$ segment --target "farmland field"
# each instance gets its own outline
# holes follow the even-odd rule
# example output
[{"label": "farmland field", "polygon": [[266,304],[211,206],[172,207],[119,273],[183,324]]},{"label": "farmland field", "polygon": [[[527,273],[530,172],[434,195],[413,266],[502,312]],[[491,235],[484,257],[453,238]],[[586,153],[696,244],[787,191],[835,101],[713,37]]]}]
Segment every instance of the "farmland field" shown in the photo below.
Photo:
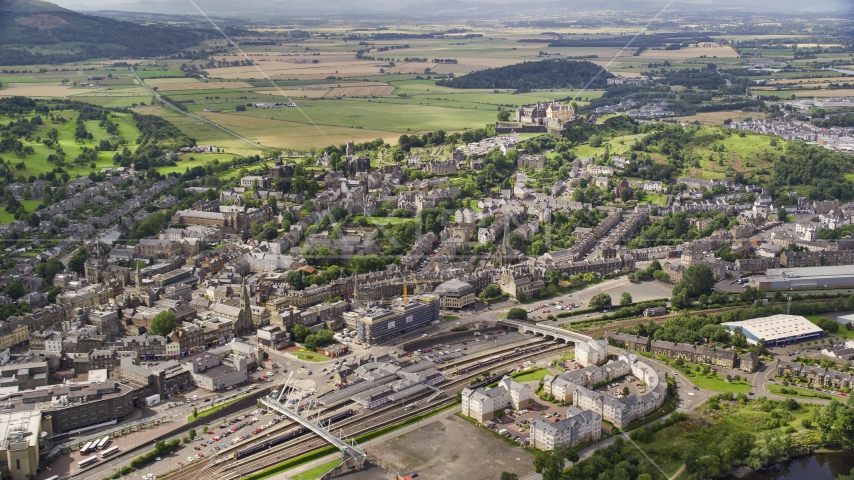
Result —
[{"label": "farmland field", "polygon": [[166,82],[168,83],[157,84],[157,89],[161,92],[177,90],[204,90],[227,89],[249,88],[252,86],[245,82]]}]

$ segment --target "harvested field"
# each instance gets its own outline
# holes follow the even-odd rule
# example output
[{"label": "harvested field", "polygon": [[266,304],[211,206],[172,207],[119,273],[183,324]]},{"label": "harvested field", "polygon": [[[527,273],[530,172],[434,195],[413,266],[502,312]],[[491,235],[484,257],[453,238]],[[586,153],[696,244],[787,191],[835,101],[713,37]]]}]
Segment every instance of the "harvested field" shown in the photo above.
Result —
[{"label": "harvested field", "polygon": [[181,83],[168,83],[157,85],[158,91],[162,92],[169,91],[200,90],[232,89],[243,88],[251,88],[251,85],[245,82],[209,82],[205,83],[199,82],[183,82]]},{"label": "harvested field", "polygon": [[749,117],[756,119],[764,118],[764,114],[755,112],[727,111],[722,111],[720,112],[704,112],[689,116],[673,117],[678,120],[685,122],[691,122],[698,121],[702,124],[707,125],[722,125],[725,120],[730,119],[734,121],[743,121]]},{"label": "harvested field", "polygon": [[317,145],[342,144],[353,139],[357,143],[383,138],[388,142],[394,141],[399,137],[400,133],[370,129],[361,129],[330,125],[312,125],[308,123],[261,118],[251,116],[219,113],[200,113],[220,125],[240,133],[262,145],[277,148],[289,148],[306,149]]},{"label": "harvested field", "polygon": [[735,50],[728,46],[700,47],[695,47],[691,47],[683,48],[678,50],[648,49],[641,53],[640,58],[652,58],[668,60],[675,60],[695,58],[705,55],[710,58],[712,57],[725,58],[738,58],[739,54]]},{"label": "harvested field", "polygon": [[328,89],[318,90],[283,89],[279,90],[270,88],[270,89],[261,90],[257,89],[253,90],[254,93],[276,96],[284,96],[290,98],[317,98],[325,96],[329,91]]},{"label": "harvested field", "polygon": [[4,87],[0,92],[0,96],[15,96],[38,97],[56,97],[74,95],[85,93],[90,90],[79,88],[74,88],[69,86],[37,84],[11,84],[7,87]]},{"label": "harvested field", "polygon": [[393,86],[386,85],[382,86],[370,86],[348,87],[335,88],[331,90],[327,96],[337,97],[338,96],[379,96],[391,94],[394,90]]}]

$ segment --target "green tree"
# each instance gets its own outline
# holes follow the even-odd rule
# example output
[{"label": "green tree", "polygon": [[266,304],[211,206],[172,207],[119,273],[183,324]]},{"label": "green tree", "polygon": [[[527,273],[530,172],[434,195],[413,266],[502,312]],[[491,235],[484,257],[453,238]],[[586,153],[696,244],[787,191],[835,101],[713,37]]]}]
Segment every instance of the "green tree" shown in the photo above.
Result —
[{"label": "green tree", "polygon": [[502,293],[500,289],[501,288],[494,284],[490,284],[485,287],[484,291],[480,294],[480,298],[485,299],[489,299],[499,297]]},{"label": "green tree", "polygon": [[44,279],[45,283],[49,284],[49,285],[53,283],[53,279],[55,275],[62,272],[65,267],[58,259],[50,259],[39,264],[35,269],[36,273]]},{"label": "green tree", "polygon": [[[197,407],[193,407],[193,411],[192,415],[194,418],[198,416],[198,412]],[[195,437],[191,435],[192,438],[196,438]]]},{"label": "green tree", "polygon": [[854,480],[854,468],[852,468],[852,469],[848,475],[841,475],[836,478],[836,480]]},{"label": "green tree", "polygon": [[497,120],[501,122],[505,122],[510,120],[510,118],[511,114],[509,110],[499,110],[497,114]]},{"label": "green tree", "polygon": [[508,319],[523,320],[527,320],[527,311],[522,308],[513,308],[508,311],[507,316]]},{"label": "green tree", "polygon": [[729,445],[729,450],[737,459],[744,459],[748,457],[755,444],[755,437],[752,433],[740,431],[737,431],[729,436],[726,443]]},{"label": "green tree", "polygon": [[518,476],[517,474],[504,471],[504,472],[501,473],[500,480],[518,480]]},{"label": "green tree", "polygon": [[787,211],[784,207],[780,207],[778,210],[778,220],[785,222],[789,220],[789,216]]},{"label": "green tree", "polygon": [[24,287],[20,281],[13,281],[6,286],[4,290],[4,294],[12,299],[16,300],[25,295]]},{"label": "green tree", "polygon": [[62,288],[58,286],[53,286],[48,292],[48,301],[51,303],[55,303],[56,297],[62,292]]},{"label": "green tree", "polygon": [[150,330],[152,334],[164,336],[169,335],[174,330],[177,325],[177,318],[175,313],[169,310],[164,310],[157,314],[151,321]]},{"label": "green tree", "polygon": [[552,450],[536,452],[534,462],[535,470],[542,475],[543,480],[561,480],[565,461],[576,462],[579,460],[578,453],[574,450],[557,446]]},{"label": "green tree", "polygon": [[593,309],[601,310],[610,308],[612,305],[612,299],[610,295],[606,293],[600,293],[593,296],[589,302],[589,307]]},{"label": "green tree", "polygon": [[623,307],[628,307],[632,305],[633,303],[633,299],[630,293],[628,292],[622,292],[620,302],[620,306]]},{"label": "green tree", "polygon": [[271,208],[274,215],[279,213],[278,212],[278,200],[276,197],[270,196],[267,201],[267,203],[270,207]]},{"label": "green tree", "polygon": [[670,276],[663,270],[656,270],[653,274],[653,278],[660,281],[665,282],[670,282]]},{"label": "green tree", "polygon": [[291,333],[295,342],[302,343],[307,339],[305,338],[311,334],[310,328],[300,324],[296,324],[291,327]]},{"label": "green tree", "polygon": [[83,274],[85,262],[88,258],[88,252],[85,247],[81,247],[68,262],[68,268],[73,271],[79,274]]},{"label": "green tree", "polygon": [[709,266],[701,264],[692,265],[686,269],[681,280],[674,288],[674,295],[680,292],[684,291],[688,297],[698,297],[703,294],[708,294],[712,293],[712,288],[715,282],[714,274]]}]

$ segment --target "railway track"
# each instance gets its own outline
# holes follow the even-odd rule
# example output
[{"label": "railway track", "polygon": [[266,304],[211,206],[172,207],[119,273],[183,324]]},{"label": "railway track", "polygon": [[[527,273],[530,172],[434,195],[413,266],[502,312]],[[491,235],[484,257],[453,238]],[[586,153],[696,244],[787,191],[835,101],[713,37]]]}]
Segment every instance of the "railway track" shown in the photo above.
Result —
[{"label": "railway track", "polygon": [[[457,391],[465,387],[487,367],[491,369],[508,367],[520,361],[537,359],[567,348],[566,344],[552,344],[551,346],[485,364],[483,360],[476,366],[472,366],[468,372],[458,375],[439,387],[446,395],[412,410],[406,410],[403,405],[395,404],[380,408],[361,415],[356,415],[336,425],[335,429],[342,432],[342,438],[352,438],[396,423],[453,402]],[[196,462],[164,478],[171,480],[198,480],[208,477],[227,480],[265,469],[274,464],[313,451],[326,445],[325,441],[314,435],[310,433],[237,461],[226,454]],[[395,410],[403,410],[403,415],[392,415],[388,418],[382,418]],[[426,393],[402,403],[414,402],[425,397],[430,393]],[[498,352],[492,352],[481,357],[493,357]],[[547,341],[535,343],[552,343]]]},{"label": "railway track", "polygon": [[[485,365],[491,359],[500,358],[505,355],[515,353],[521,348],[525,350],[547,344],[552,342],[542,339],[538,339],[521,345],[516,344],[466,357],[465,364],[435,365],[444,373],[456,374],[462,369],[478,368]],[[284,433],[288,429],[296,428],[296,424],[287,421],[278,424],[267,430],[263,436],[255,436],[246,441],[218,453],[212,458],[219,458],[225,455],[230,455],[268,440],[274,434]],[[342,407],[351,406],[353,400],[348,400],[325,406],[312,414],[312,416],[337,413]],[[372,411],[373,416],[379,416],[394,408],[392,404]],[[412,398],[408,402],[414,402],[429,396],[433,392],[426,392]],[[338,427],[345,427],[364,417],[360,417],[340,423]]]}]

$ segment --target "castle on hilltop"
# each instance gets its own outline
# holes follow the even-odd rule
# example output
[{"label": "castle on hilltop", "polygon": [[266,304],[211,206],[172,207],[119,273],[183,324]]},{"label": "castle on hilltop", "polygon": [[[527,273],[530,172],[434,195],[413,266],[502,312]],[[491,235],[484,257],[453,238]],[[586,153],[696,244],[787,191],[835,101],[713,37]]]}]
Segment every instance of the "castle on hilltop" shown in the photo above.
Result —
[{"label": "castle on hilltop", "polygon": [[551,128],[558,128],[560,124],[574,120],[576,116],[574,108],[570,105],[566,105],[554,100],[550,100],[545,102],[536,103],[538,104],[519,106],[515,114],[514,121],[522,124],[541,125]]}]

